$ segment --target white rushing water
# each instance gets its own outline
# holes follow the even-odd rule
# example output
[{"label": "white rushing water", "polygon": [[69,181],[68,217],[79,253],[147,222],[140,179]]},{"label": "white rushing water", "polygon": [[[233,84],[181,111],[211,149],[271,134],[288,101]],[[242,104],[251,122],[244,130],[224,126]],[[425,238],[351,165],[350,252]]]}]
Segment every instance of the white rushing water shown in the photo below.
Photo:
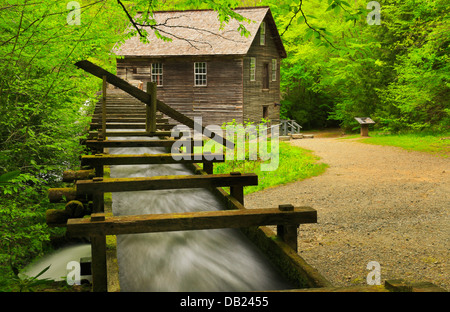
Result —
[{"label": "white rushing water", "polygon": [[[130,292],[157,291],[249,291],[287,289],[291,288],[277,273],[265,257],[240,231],[233,229],[219,229],[215,230],[187,231],[141,234],[117,235],[117,253],[119,268],[120,291]],[[113,213],[115,216],[181,212],[212,211],[224,209],[223,204],[207,189],[181,189],[173,190],[122,192],[112,194]],[[24,273],[30,276],[35,276],[50,264],[50,269],[40,277],[56,280],[63,280],[68,273],[67,264],[72,261],[78,261],[82,258],[91,256],[90,243],[63,247],[28,267]],[[177,163],[168,165],[135,165],[111,166],[111,178],[160,176],[167,175],[187,175],[193,173],[183,165]],[[167,152],[161,148],[110,148],[110,154],[157,154]],[[141,139],[128,137],[114,139]]]},{"label": "white rushing water", "polygon": [[[233,229],[220,229],[216,230],[186,231],[142,234],[117,235],[117,253],[119,268],[119,278],[121,291],[249,291],[283,289],[291,288],[282,280],[263,255],[247,239],[240,231]],[[114,216],[219,210],[224,208],[211,191],[204,189],[181,189],[175,190],[121,192],[112,194],[113,212]],[[136,177],[146,177],[168,175],[185,175],[193,173],[179,163],[169,165],[141,165],[111,166],[111,178]],[[110,148],[110,154],[156,154],[167,152],[161,148]]]},{"label": "white rushing water", "polygon": [[[36,276],[47,267],[50,266],[46,272],[39,277],[39,279],[49,279],[57,281],[65,280],[65,278],[70,270],[67,269],[67,264],[73,261],[80,262],[80,258],[87,258],[91,257],[91,248],[90,244],[76,244],[63,247],[45,256],[26,267],[23,273],[30,277]],[[90,280],[90,277],[84,276],[83,278]]]}]

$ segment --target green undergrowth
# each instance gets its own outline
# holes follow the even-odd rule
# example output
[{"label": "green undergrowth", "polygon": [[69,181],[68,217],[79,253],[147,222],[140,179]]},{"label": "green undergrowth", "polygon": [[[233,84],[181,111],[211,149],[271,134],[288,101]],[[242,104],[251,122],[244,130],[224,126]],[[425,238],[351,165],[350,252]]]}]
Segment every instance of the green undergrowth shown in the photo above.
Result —
[{"label": "green undergrowth", "polygon": [[[269,188],[317,176],[325,172],[328,165],[320,162],[318,157],[314,155],[311,151],[301,148],[293,146],[285,142],[279,142],[279,158],[278,167],[272,171],[264,171],[260,165],[264,163],[261,159],[255,160],[249,160],[248,143],[247,143],[245,160],[236,160],[236,154],[234,160],[227,159],[222,163],[214,163],[214,174],[228,173],[233,172],[250,173],[254,173],[258,175],[258,185],[254,186],[246,186],[244,189],[244,194],[249,194]],[[275,161],[273,159],[264,161],[268,163]]]},{"label": "green undergrowth", "polygon": [[378,132],[370,132],[368,138],[361,138],[360,135],[350,135],[341,139],[353,139],[360,138],[358,142],[369,144],[387,146],[394,146],[402,148],[406,150],[423,152],[446,158],[450,156],[450,132],[434,133],[430,132],[418,133],[411,133],[393,134]]}]

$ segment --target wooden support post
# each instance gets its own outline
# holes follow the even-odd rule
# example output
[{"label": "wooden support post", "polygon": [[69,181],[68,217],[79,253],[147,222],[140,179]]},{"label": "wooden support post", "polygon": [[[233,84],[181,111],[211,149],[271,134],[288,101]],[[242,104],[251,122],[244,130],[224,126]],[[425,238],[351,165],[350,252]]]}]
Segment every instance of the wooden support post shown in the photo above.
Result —
[{"label": "wooden support post", "polygon": [[104,139],[106,139],[106,114],[106,94],[107,84],[107,80],[106,76],[103,76],[102,91],[102,134],[101,138]]},{"label": "wooden support post", "polygon": [[[207,161],[207,160],[203,162],[203,170],[208,174],[213,174],[213,162],[211,161]],[[205,159],[207,155],[210,156],[211,156],[211,152],[204,152],[205,157]]]},{"label": "wooden support post", "polygon": [[151,133],[157,132],[156,131],[156,124],[157,102],[157,87],[156,83],[151,82],[147,82],[147,91],[150,95],[150,103],[147,104],[146,109],[146,132]]},{"label": "wooden support post", "polygon": [[[298,251],[297,233],[298,225],[299,227],[298,223],[293,225],[277,225],[277,233],[280,238],[285,242],[296,252]],[[289,204],[285,205],[279,205],[279,210],[284,211],[294,211],[294,206]]]},{"label": "wooden support post", "polygon": [[204,163],[203,161],[203,169],[205,172],[209,174],[213,174],[213,162],[209,161],[205,161]]},{"label": "wooden support post", "polygon": [[[104,164],[100,163],[98,163],[93,166],[94,167],[95,177],[103,178],[104,174]],[[102,157],[105,155],[103,154],[95,154],[95,157]],[[83,160],[83,155],[81,159]]]},{"label": "wooden support post", "polygon": [[[90,237],[91,241],[92,272],[93,292],[107,292],[107,272],[106,249],[106,235],[93,235]],[[104,221],[106,216],[102,213],[100,214],[91,214],[91,222]]]},{"label": "wooden support post", "polygon": [[[97,191],[93,192],[93,212],[96,213],[103,213],[104,211],[104,192],[100,191]],[[94,183],[103,181],[103,178],[94,178],[93,181]]]},{"label": "wooden support post", "polygon": [[[244,204],[244,189],[242,185],[238,185],[240,186],[230,186],[230,195],[240,202],[243,206]],[[239,172],[231,172],[230,175],[235,176],[241,176],[241,173]]]},{"label": "wooden support post", "polygon": [[369,125],[367,124],[362,124],[361,126],[361,130],[360,132],[361,136],[366,137],[370,136],[369,135],[368,132],[369,134]]}]

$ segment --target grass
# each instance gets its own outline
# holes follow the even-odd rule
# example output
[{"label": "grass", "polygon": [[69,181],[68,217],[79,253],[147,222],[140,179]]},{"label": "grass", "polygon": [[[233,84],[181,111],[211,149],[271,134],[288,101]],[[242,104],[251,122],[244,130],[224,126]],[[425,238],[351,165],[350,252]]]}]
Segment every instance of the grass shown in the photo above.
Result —
[{"label": "grass", "polygon": [[350,135],[341,139],[353,139],[360,138],[357,142],[368,144],[388,146],[394,146],[402,148],[406,150],[423,152],[446,158],[450,156],[450,132],[438,133],[415,133],[393,134],[371,131],[368,138],[363,138],[359,135]]},{"label": "grass", "polygon": [[[248,145],[246,151],[247,153],[246,160],[236,161],[238,160],[227,160],[223,163],[216,163],[214,166],[214,174],[235,172],[236,171],[243,173],[254,173],[258,175],[258,186],[248,186],[244,188],[244,193],[248,194],[272,187],[281,185],[296,181],[302,180],[319,175],[325,172],[327,165],[319,162],[319,158],[310,151],[297,147],[292,146],[285,142],[279,142],[279,164],[277,169],[273,171],[265,171],[261,170],[262,160],[249,160],[248,153]],[[271,162],[269,160],[265,162]]]}]

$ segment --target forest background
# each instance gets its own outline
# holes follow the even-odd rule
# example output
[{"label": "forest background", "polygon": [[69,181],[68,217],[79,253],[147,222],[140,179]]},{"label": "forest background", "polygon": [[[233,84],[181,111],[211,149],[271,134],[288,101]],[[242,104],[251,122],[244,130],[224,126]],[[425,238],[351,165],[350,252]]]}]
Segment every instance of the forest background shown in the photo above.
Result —
[{"label": "forest background", "polygon": [[[211,8],[218,11],[221,22],[238,17],[230,9],[241,6],[269,5],[289,56],[282,63],[281,83],[283,95],[281,117],[285,119],[295,119],[305,130],[337,126],[349,132],[359,127],[353,117],[369,116],[376,121],[375,128],[392,133],[411,131],[441,132],[448,131],[450,123],[449,86],[449,7],[445,0],[381,0],[377,2],[358,0],[278,0],[244,1],[224,0],[219,3],[212,0],[146,1],[118,1],[108,0],[78,1],[80,11],[74,11],[73,2],[56,0],[39,1],[23,0],[0,0],[0,286],[8,282],[29,260],[48,251],[50,235],[58,235],[58,230],[46,228],[45,211],[51,207],[47,198],[47,188],[59,186],[62,170],[77,168],[82,147],[79,143],[86,131],[97,93],[101,88],[99,80],[73,66],[77,61],[87,59],[115,73],[116,56],[111,53],[111,48],[137,32],[125,34],[129,21],[126,11],[132,16],[138,11],[148,11],[176,9]],[[240,19],[244,28],[246,22]]]}]

